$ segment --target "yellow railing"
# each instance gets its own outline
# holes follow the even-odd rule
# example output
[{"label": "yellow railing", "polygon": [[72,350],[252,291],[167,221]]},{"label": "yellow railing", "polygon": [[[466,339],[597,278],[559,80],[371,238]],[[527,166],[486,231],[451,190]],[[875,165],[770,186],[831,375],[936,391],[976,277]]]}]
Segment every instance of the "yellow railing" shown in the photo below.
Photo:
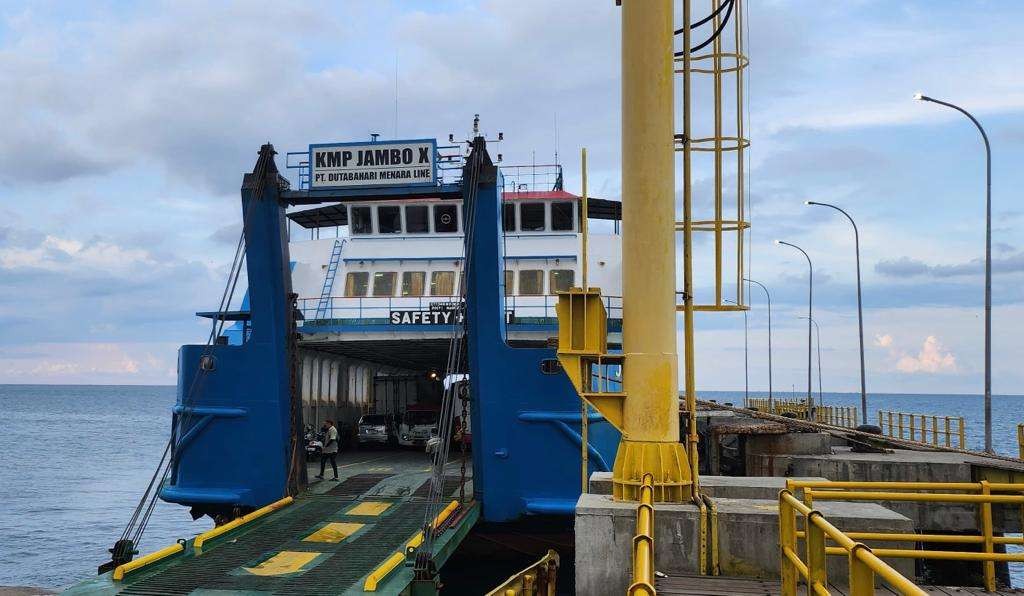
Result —
[{"label": "yellow railing", "polygon": [[[412,549],[419,548],[423,543],[425,538],[424,531],[421,530],[412,536],[405,544],[404,548],[393,553],[368,574],[364,582],[364,592],[375,592],[380,583],[393,571],[407,559],[407,553]],[[437,515],[430,525],[431,531],[436,531],[459,507],[458,500],[453,500]]]},{"label": "yellow railing", "polygon": [[[803,492],[802,511],[810,511],[815,500],[944,503],[974,504],[979,506],[980,533],[973,535],[861,532],[848,532],[843,535],[848,540],[862,540],[922,543],[977,544],[982,546],[982,551],[917,550],[913,548],[880,548],[872,550],[877,557],[971,561],[981,562],[986,591],[996,591],[995,562],[1024,562],[1024,553],[995,553],[995,545],[1024,545],[1024,537],[995,536],[993,532],[992,505],[997,504],[1021,506],[1022,523],[1024,523],[1024,484],[978,482],[974,483],[808,481],[787,480],[787,488],[783,493]],[[826,555],[848,554],[841,541],[833,539],[841,546],[825,548]],[[807,532],[795,532],[795,538],[808,538]]]},{"label": "yellow railing", "polygon": [[487,593],[487,596],[554,596],[556,593],[557,575],[560,559],[557,552],[549,549],[546,555],[538,561],[507,579],[502,585]]},{"label": "yellow railing", "polygon": [[815,410],[815,421],[820,423],[848,428],[854,428],[859,425],[858,418],[858,408],[851,406],[817,406]]},{"label": "yellow railing", "polygon": [[1017,424],[1017,435],[1019,451],[1019,458],[1024,460],[1024,424]]},{"label": "yellow railing", "polygon": [[944,416],[893,411],[878,411],[878,425],[886,436],[939,446],[952,447],[966,449],[964,418],[959,416]]},{"label": "yellow railing", "polygon": [[217,527],[196,536],[193,546],[199,554],[206,541],[207,541],[231,531],[254,520],[266,515],[291,504],[294,500],[292,496],[287,496],[277,501]]},{"label": "yellow railing", "polygon": [[[837,550],[845,554],[849,562],[849,595],[854,596],[874,596],[876,576],[899,593],[905,595],[926,595],[924,591],[879,558],[870,548],[854,540],[827,521],[822,514],[805,505],[787,489],[780,492],[779,501],[782,596],[795,596],[800,577],[806,582],[808,594],[829,595],[826,559],[829,550],[826,546],[826,538],[840,545]],[[797,541],[802,534],[806,544],[806,563],[802,560],[798,550]],[[804,519],[805,532],[798,532],[796,520],[798,512]]]},{"label": "yellow railing", "polygon": [[127,573],[181,552],[185,550],[184,544],[181,541],[175,544],[120,565],[115,569],[111,578],[115,581],[121,581]]},{"label": "yellow railing", "polygon": [[[234,520],[228,523],[214,528],[204,533],[197,535],[193,542],[193,548],[196,554],[201,554],[202,546],[206,541],[230,531],[255,519],[277,510],[293,502],[293,498],[289,496]],[[185,551],[184,540],[175,544],[120,565],[114,569],[112,576],[113,581],[121,581],[126,574],[171,556]]]},{"label": "yellow railing", "polygon": [[793,399],[788,400],[776,399],[770,400],[766,398],[750,398],[745,400],[745,406],[751,408],[755,408],[759,411],[777,415],[792,414],[801,419],[808,420],[808,407],[806,401]]},{"label": "yellow railing", "polygon": [[654,519],[653,496],[653,476],[645,473],[640,489],[636,520],[636,535],[633,541],[633,581],[626,592],[630,596],[652,596],[656,594],[654,586]]}]

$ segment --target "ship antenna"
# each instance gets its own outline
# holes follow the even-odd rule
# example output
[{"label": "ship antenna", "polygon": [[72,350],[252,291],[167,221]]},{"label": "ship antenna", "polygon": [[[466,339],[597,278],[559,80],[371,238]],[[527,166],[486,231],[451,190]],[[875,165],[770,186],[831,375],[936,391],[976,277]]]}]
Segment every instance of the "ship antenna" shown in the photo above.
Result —
[{"label": "ship antenna", "polygon": [[557,112],[555,112],[554,115],[554,162],[556,166],[559,165],[559,146],[558,123],[558,119]]},{"label": "ship antenna", "polygon": [[394,138],[398,139],[399,108],[399,58],[396,51],[395,60],[395,96],[394,119]]}]

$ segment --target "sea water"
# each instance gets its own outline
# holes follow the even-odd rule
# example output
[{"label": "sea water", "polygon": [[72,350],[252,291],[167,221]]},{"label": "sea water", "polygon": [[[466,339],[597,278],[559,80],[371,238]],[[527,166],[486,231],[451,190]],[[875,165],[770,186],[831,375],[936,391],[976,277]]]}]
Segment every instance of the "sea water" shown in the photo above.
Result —
[{"label": "sea water", "polygon": [[[0,586],[25,585],[56,589],[95,574],[97,566],[110,558],[106,550],[118,539],[147,485],[170,434],[170,412],[175,400],[175,387],[107,386],[52,386],[0,385]],[[878,409],[965,416],[969,447],[981,448],[983,438],[982,397],[977,395],[871,395],[868,404],[873,416]],[[186,508],[159,502],[139,548],[147,553],[210,528],[209,520],[192,521]],[[1024,396],[997,396],[993,397],[994,443],[996,451],[1009,455],[1017,453],[1016,422],[1024,420]],[[859,394],[825,394],[824,402],[829,405],[859,405]],[[743,391],[737,392],[701,392],[701,397],[742,404]],[[1013,573],[1018,586],[1023,575]]]}]

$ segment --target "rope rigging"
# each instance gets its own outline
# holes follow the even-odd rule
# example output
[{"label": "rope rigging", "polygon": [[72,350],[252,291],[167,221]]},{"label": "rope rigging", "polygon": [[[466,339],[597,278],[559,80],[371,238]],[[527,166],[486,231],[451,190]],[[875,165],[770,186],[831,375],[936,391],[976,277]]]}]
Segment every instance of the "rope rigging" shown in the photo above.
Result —
[{"label": "rope rigging", "polygon": [[163,451],[162,455],[144,492],[133,512],[120,537],[109,551],[112,560],[99,566],[98,573],[102,574],[133,558],[159,500],[159,494],[175,465],[173,450],[176,435],[190,429],[193,416],[193,404],[208,370],[205,365],[211,355],[214,343],[223,332],[226,321],[226,314],[232,301],[245,257],[245,232],[253,204],[263,196],[266,180],[274,154],[272,146],[268,144],[261,148],[260,155],[252,173],[254,184],[252,196],[255,200],[251,200],[243,215],[243,225],[221,299],[202,354],[198,361],[198,367],[187,392],[183,395],[179,420]]},{"label": "rope rigging", "polygon": [[[425,508],[423,522],[424,542],[417,555],[416,570],[423,572],[432,572],[431,555],[435,533],[432,523],[443,507],[444,487],[444,471],[450,453],[451,441],[454,435],[455,403],[457,398],[462,404],[459,434],[462,451],[460,501],[465,496],[465,441],[462,437],[466,423],[466,400],[462,393],[464,384],[454,380],[462,369],[467,324],[465,313],[452,328],[447,359],[445,380],[446,386],[443,394],[441,412],[438,429],[439,444],[432,465],[427,507]],[[480,174],[485,154],[481,146],[475,143],[463,177],[463,184],[465,189],[463,207],[465,215],[465,240],[463,246],[463,272],[467,277],[472,261],[476,198]],[[464,310],[467,287],[464,282],[459,289],[460,304]]]}]

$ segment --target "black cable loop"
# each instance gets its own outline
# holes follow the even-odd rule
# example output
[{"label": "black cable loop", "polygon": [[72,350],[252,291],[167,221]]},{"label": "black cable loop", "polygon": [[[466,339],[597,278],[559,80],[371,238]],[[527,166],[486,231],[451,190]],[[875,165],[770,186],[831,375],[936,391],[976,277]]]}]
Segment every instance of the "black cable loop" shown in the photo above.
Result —
[{"label": "black cable loop", "polygon": [[[709,45],[719,37],[728,23],[732,14],[734,5],[736,0],[729,0],[726,4],[721,5],[718,10],[727,7],[726,13],[720,24],[709,38],[697,46],[689,50],[691,54],[699,51]],[[686,50],[682,50],[674,53],[674,57],[680,57],[685,56]],[[715,16],[715,13],[710,16]]]},{"label": "black cable loop", "polygon": [[[729,3],[730,5],[733,0],[727,0],[727,2],[723,3],[708,16],[690,25],[689,28],[693,30],[705,24],[721,13]],[[674,31],[674,35],[679,35],[685,32],[685,28],[680,28]]]}]

